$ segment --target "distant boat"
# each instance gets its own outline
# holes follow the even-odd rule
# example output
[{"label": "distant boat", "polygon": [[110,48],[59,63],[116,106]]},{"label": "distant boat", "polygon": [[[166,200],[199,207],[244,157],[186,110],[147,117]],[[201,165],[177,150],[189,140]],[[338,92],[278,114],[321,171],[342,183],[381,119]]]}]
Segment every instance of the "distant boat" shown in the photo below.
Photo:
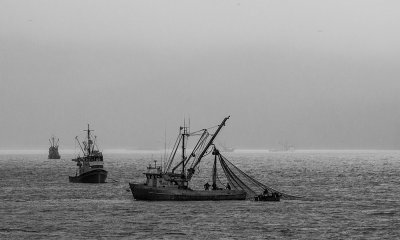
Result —
[{"label": "distant boat", "polygon": [[234,152],[235,150],[235,148],[229,147],[225,146],[227,145],[219,144],[220,145],[219,150],[222,152]]},{"label": "distant boat", "polygon": [[[224,188],[217,186],[217,171],[216,166],[218,151],[214,147],[213,154],[215,157],[212,177],[213,179],[212,185],[206,183],[203,190],[193,190],[188,186],[202,158],[209,153],[208,149],[212,146],[215,138],[229,117],[226,117],[213,134],[208,133],[207,128],[193,133],[189,133],[187,126],[180,127],[180,131],[176,142],[169,159],[163,171],[162,166],[157,166],[155,161],[154,167],[150,165],[145,173],[146,179],[146,183],[129,183],[132,193],[134,198],[138,200],[165,201],[165,200],[174,201],[196,201],[219,200],[242,200],[246,199],[246,190],[228,187]],[[200,137],[191,154],[186,155],[186,149],[188,138],[196,135]],[[180,147],[182,154],[181,159],[177,161],[176,165],[173,164],[176,153]],[[209,135],[212,138],[207,142]]]},{"label": "distant boat", "polygon": [[219,141],[216,141],[217,144],[215,144],[219,146],[219,150],[222,152],[234,152],[235,150],[235,148],[229,147],[225,144]]},{"label": "distant boat", "polygon": [[78,168],[76,176],[69,176],[69,181],[77,183],[104,183],[107,177],[107,171],[103,167],[104,164],[102,152],[100,152],[97,146],[96,141],[96,136],[92,141],[91,131],[88,123],[88,129],[83,131],[87,131],[87,137],[86,141],[82,141],[82,146],[79,141],[78,137],[75,138],[81,150],[83,155],[82,157],[78,155],[78,157],[71,160],[77,163]]},{"label": "distant boat", "polygon": [[275,149],[271,149],[268,151],[273,152],[294,152],[295,150],[295,146],[290,144],[286,142],[282,143],[280,143],[281,146],[279,148]]},{"label": "distant boat", "polygon": [[59,144],[59,140],[58,138],[56,142],[55,139],[55,137],[53,136],[49,139],[50,145],[49,150],[48,159],[60,159],[60,155],[58,151]]}]

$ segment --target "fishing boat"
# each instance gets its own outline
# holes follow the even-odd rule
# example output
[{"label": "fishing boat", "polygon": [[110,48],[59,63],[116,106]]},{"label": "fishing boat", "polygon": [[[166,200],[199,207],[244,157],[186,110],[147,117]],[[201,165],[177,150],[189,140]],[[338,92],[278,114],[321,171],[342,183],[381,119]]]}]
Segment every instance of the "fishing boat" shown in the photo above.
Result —
[{"label": "fishing boat", "polygon": [[269,149],[269,152],[294,152],[295,150],[295,146],[290,144],[289,143],[285,141],[286,142],[280,143],[279,142],[280,147],[279,148]]},{"label": "fishing boat", "polygon": [[[162,200],[181,201],[196,201],[219,200],[242,200],[246,199],[246,192],[241,189],[234,189],[222,188],[217,186],[216,169],[213,169],[213,181],[212,185],[206,183],[203,190],[196,190],[191,188],[190,184],[196,168],[209,149],[213,144],[214,140],[229,117],[226,117],[218,127],[214,134],[210,134],[206,128],[196,132],[189,132],[187,126],[180,127],[179,134],[169,158],[163,170],[162,166],[157,166],[155,161],[154,166],[149,165],[145,173],[146,179],[146,183],[129,183],[133,196],[137,200],[164,201]],[[188,138],[192,136],[201,136],[188,156],[186,152]],[[181,150],[181,158],[174,164],[175,157],[179,147]],[[210,135],[213,137],[207,142],[207,140]]]},{"label": "fishing boat", "polygon": [[59,143],[59,139],[55,140],[55,136],[53,136],[49,139],[50,145],[49,150],[48,159],[60,159],[60,155],[58,151]]},{"label": "fishing boat", "polygon": [[254,201],[272,201],[277,202],[275,201],[280,201],[281,195],[281,194],[277,192],[273,192],[269,193],[267,188],[263,193],[263,194],[258,195],[254,197]]},{"label": "fishing boat", "polygon": [[87,139],[81,142],[79,140],[77,136],[75,139],[79,146],[83,156],[78,155],[78,157],[71,160],[77,163],[78,168],[75,176],[69,176],[69,181],[76,183],[105,183],[107,176],[107,172],[104,168],[103,156],[97,145],[96,140],[96,135],[93,140],[91,132],[95,130],[91,130],[88,123],[88,127],[86,131],[87,133]]},{"label": "fishing boat", "polygon": [[219,151],[226,153],[230,152],[234,152],[235,150],[235,148],[230,147],[225,144],[227,143],[223,143],[220,141],[215,141],[217,142],[219,147]]},{"label": "fishing boat", "polygon": [[235,148],[223,146],[224,145],[220,146],[221,150],[220,148],[221,152],[234,152],[235,150]]},{"label": "fishing boat", "polygon": [[[238,168],[222,155],[213,142],[229,117],[228,115],[218,126],[198,131],[192,132],[185,125],[179,128],[179,133],[168,159],[166,159],[165,163],[158,166],[156,160],[153,166],[150,164],[144,174],[146,178],[144,183],[129,183],[134,199],[138,200],[159,201],[202,201],[241,200],[250,199],[248,200],[266,201],[270,199],[264,193],[268,192],[280,198],[293,199],[298,197],[282,193],[266,185],[259,182]],[[211,179],[211,185],[207,182],[203,185],[204,189],[199,189],[200,184],[192,184],[197,169],[199,169],[199,164],[210,153],[213,157],[212,170],[210,175]],[[198,137],[198,141],[194,145],[190,154],[186,154],[188,140],[192,137]],[[181,157],[176,157],[179,149],[181,149]],[[208,132],[212,128],[218,128],[213,132]],[[257,196],[262,196],[256,199]]]}]

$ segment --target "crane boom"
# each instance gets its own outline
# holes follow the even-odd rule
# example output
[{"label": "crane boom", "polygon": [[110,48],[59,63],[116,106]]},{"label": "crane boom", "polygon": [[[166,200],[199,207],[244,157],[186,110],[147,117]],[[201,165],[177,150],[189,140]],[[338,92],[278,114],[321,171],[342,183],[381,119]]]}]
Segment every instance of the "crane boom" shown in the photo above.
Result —
[{"label": "crane boom", "polygon": [[208,143],[199,156],[196,162],[187,170],[188,174],[187,175],[187,179],[190,180],[193,175],[195,171],[195,167],[199,164],[201,160],[204,156],[206,153],[208,149],[213,143],[214,140],[223,126],[225,126],[225,122],[231,117],[229,116],[225,118],[224,119],[221,124],[220,124]]}]

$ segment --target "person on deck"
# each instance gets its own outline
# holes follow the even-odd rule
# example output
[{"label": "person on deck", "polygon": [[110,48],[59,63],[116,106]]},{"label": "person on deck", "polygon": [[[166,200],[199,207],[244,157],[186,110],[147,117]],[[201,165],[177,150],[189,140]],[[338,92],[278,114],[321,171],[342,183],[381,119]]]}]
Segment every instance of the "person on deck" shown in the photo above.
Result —
[{"label": "person on deck", "polygon": [[204,188],[205,190],[209,190],[210,184],[207,182],[208,183],[204,184]]},{"label": "person on deck", "polygon": [[268,195],[268,189],[265,189],[263,193],[263,195]]},{"label": "person on deck", "polygon": [[227,182],[226,189],[231,190],[230,184],[228,183]]}]

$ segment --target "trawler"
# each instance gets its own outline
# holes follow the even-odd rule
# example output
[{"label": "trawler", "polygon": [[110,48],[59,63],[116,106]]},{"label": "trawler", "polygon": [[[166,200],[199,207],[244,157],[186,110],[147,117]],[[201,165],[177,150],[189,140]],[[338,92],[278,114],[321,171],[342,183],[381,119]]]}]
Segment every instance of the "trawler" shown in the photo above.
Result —
[{"label": "trawler", "polygon": [[58,151],[59,144],[59,140],[58,138],[56,142],[54,135],[49,139],[50,145],[49,150],[48,159],[60,159],[60,155]]},{"label": "trawler", "polygon": [[270,149],[269,152],[294,152],[295,150],[295,146],[288,143],[289,142],[284,141],[282,144],[281,142],[279,143],[280,147],[278,148]]},{"label": "trawler", "polygon": [[[242,200],[246,199],[246,192],[241,189],[223,189],[217,186],[216,181],[216,169],[214,169],[213,185],[207,184],[204,185],[204,190],[193,190],[189,185],[196,168],[209,149],[213,145],[213,141],[229,117],[223,120],[207,144],[207,139],[211,134],[205,129],[192,133],[188,132],[188,126],[180,127],[180,131],[174,147],[171,153],[170,157],[163,171],[162,166],[153,165],[154,167],[150,165],[145,174],[146,178],[146,182],[142,184],[138,183],[129,183],[133,196],[136,200],[151,200],[160,201],[164,200],[187,201],[223,200]],[[189,155],[186,154],[186,146],[188,138],[195,135],[202,135]],[[176,165],[173,164],[178,148],[181,148],[182,154],[180,159]],[[190,168],[188,163],[191,163]],[[198,156],[196,154],[200,152]]]},{"label": "trawler", "polygon": [[221,145],[220,148],[221,152],[234,152],[235,150],[235,148],[224,146],[226,145]]},{"label": "trawler", "polygon": [[[209,132],[210,128],[194,132],[190,132],[186,126],[180,127],[178,138],[176,140],[172,151],[164,165],[158,166],[155,161],[154,167],[150,164],[144,174],[146,177],[145,183],[129,183],[134,199],[138,200],[159,201],[200,201],[239,200],[243,200],[247,199],[257,201],[280,201],[280,199],[298,199],[299,197],[283,193],[259,182],[238,168],[222,155],[213,142],[217,136],[221,129],[229,118],[229,115],[219,125],[215,126],[216,130],[212,133]],[[192,180],[203,158],[211,153],[213,157],[213,162],[211,176],[211,185],[207,181],[204,185],[204,189],[195,189],[195,184],[192,184]],[[200,136],[197,142],[192,149],[190,154],[186,154],[188,137]],[[177,159],[175,158],[180,147],[181,149],[181,157]]]},{"label": "trawler", "polygon": [[88,127],[86,131],[87,133],[87,139],[81,143],[77,137],[75,138],[82,152],[83,156],[78,155],[78,157],[71,160],[77,163],[78,169],[75,176],[69,176],[69,181],[77,183],[105,183],[107,176],[107,171],[103,167],[104,164],[102,152],[98,148],[96,141],[96,136],[93,141],[91,134],[92,130],[91,130],[88,123]]}]

